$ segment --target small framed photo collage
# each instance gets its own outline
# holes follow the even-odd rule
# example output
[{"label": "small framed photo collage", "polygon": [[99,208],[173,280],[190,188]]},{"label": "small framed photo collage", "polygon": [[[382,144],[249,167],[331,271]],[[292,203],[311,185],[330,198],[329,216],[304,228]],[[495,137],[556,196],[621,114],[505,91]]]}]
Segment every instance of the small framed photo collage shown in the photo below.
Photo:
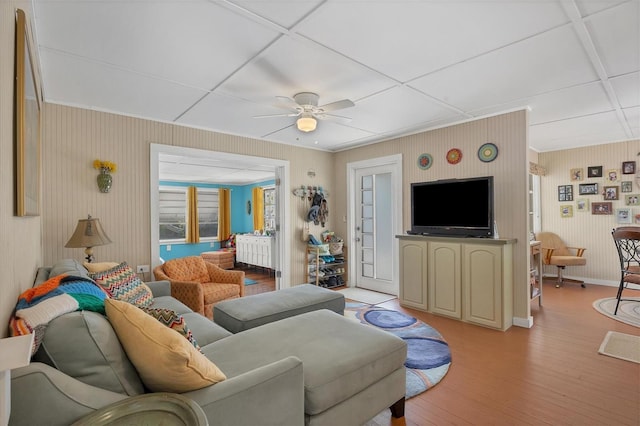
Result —
[{"label": "small framed photo collage", "polygon": [[[616,222],[622,224],[640,224],[640,179],[633,183],[637,165],[635,161],[624,161],[616,168],[606,168],[601,165],[589,166],[585,168],[570,168],[568,177],[572,184],[557,185],[557,198],[560,203],[560,214],[562,218],[573,218],[574,211],[578,213],[586,213],[591,212],[592,215],[615,215]],[[574,199],[574,184],[576,193]]]}]

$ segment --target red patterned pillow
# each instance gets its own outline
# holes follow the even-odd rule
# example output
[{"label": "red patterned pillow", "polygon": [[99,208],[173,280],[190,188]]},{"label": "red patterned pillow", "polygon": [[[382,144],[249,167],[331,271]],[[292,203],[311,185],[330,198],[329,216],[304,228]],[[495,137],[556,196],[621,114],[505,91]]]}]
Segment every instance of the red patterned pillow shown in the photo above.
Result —
[{"label": "red patterned pillow", "polygon": [[103,288],[111,298],[129,303],[139,307],[148,307],[153,301],[152,293],[148,286],[142,282],[132,268],[125,262],[123,262],[112,268],[99,272],[89,274],[90,278]]},{"label": "red patterned pillow", "polygon": [[143,306],[142,310],[156,319],[166,326],[176,331],[186,338],[197,350],[201,351],[200,347],[197,342],[191,331],[188,327],[183,317],[171,309],[159,308],[144,308]]}]

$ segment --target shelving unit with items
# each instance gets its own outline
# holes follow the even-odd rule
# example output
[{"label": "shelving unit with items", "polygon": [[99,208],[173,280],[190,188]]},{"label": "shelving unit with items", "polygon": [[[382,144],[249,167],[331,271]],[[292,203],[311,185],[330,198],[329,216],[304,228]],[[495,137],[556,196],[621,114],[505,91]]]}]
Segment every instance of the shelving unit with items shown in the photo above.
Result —
[{"label": "shelving unit with items", "polygon": [[345,287],[347,284],[348,271],[347,270],[347,252],[344,245],[340,253],[332,254],[320,254],[327,251],[324,251],[322,246],[308,245],[307,252],[305,270],[305,282],[326,288],[332,288]]}]

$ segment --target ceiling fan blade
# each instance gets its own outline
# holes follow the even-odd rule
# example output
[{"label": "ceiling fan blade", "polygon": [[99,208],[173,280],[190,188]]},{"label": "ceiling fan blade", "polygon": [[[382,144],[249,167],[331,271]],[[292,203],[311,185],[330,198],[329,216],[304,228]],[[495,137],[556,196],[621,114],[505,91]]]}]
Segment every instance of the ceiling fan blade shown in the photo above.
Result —
[{"label": "ceiling fan blade", "polygon": [[338,101],[334,102],[324,105],[318,107],[318,110],[322,110],[324,112],[328,112],[340,109],[349,108],[355,106],[355,105],[351,100],[347,99],[345,99]]},{"label": "ceiling fan blade", "polygon": [[276,100],[277,98],[279,103],[274,106],[296,109],[301,109],[302,107],[293,99],[289,97],[283,96],[276,96]]},{"label": "ceiling fan blade", "polygon": [[314,114],[314,117],[321,120],[333,120],[343,122],[343,123],[347,123],[351,121],[353,119],[350,117],[343,116],[332,114],[320,113],[318,114]]},{"label": "ceiling fan blade", "polygon": [[283,114],[273,114],[263,115],[253,116],[253,118],[264,118],[283,117],[296,117],[300,115],[302,113],[300,112],[291,112],[293,113]]}]

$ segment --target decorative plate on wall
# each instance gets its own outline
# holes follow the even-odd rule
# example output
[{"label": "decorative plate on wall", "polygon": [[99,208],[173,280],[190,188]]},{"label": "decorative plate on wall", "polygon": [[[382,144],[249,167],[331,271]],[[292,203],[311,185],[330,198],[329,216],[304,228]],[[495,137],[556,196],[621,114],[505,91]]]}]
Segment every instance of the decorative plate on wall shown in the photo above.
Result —
[{"label": "decorative plate on wall", "polygon": [[418,158],[417,163],[419,168],[423,170],[426,170],[430,168],[433,162],[432,156],[430,154],[424,153],[426,154],[421,154]]},{"label": "decorative plate on wall", "polygon": [[447,152],[446,158],[450,165],[451,164],[456,164],[460,162],[462,158],[462,153],[460,149],[455,148],[451,149]]},{"label": "decorative plate on wall", "polygon": [[478,152],[478,156],[481,161],[486,162],[490,162],[496,159],[498,155],[498,149],[496,145],[492,143],[485,143],[479,148]]}]

